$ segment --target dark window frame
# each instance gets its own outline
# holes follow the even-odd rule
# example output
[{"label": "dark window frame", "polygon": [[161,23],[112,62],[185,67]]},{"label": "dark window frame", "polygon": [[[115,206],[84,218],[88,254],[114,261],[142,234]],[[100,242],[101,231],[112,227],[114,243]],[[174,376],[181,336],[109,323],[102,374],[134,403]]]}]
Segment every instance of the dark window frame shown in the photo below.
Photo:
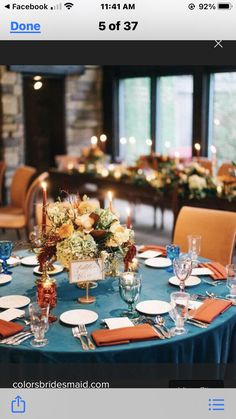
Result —
[{"label": "dark window frame", "polygon": [[146,77],[150,77],[151,81],[151,137],[153,141],[153,151],[155,151],[156,143],[156,128],[157,84],[158,77],[165,76],[193,75],[193,105],[192,140],[192,155],[195,155],[194,145],[197,141],[201,144],[202,156],[207,157],[208,153],[209,127],[210,105],[210,78],[213,73],[228,72],[232,72],[236,71],[236,66],[141,66],[103,66],[103,91],[104,115],[103,119],[104,131],[113,141],[109,141],[107,151],[111,154],[113,159],[118,156],[119,146],[119,81],[125,78]]}]

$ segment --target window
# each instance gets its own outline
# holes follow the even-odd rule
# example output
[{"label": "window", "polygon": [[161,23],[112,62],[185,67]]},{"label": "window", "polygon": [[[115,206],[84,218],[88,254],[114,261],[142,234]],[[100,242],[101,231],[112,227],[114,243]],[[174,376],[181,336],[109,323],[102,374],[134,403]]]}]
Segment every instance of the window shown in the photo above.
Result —
[{"label": "window", "polygon": [[210,101],[209,136],[209,155],[211,155],[210,150],[211,145],[215,146],[217,150],[217,157],[219,162],[236,160],[236,72],[231,72],[227,73],[216,73],[211,76],[211,85],[210,92],[211,92]]},{"label": "window", "polygon": [[157,122],[156,127],[157,131],[156,136],[156,150],[162,154],[169,154],[173,156],[176,151],[183,157],[188,158],[192,156],[192,131],[193,87],[193,77],[188,75],[186,76],[172,76],[160,77],[157,83]]},{"label": "window", "polygon": [[149,154],[150,150],[151,120],[150,116],[151,114],[151,79],[142,77],[140,78],[133,78],[120,80],[119,87],[119,118],[120,158],[129,164],[133,164],[141,154]]},{"label": "window", "polygon": [[[123,160],[130,164],[134,163],[140,155],[149,154],[152,148],[152,141],[155,142],[155,150],[163,154],[168,154],[173,156],[177,151],[181,157],[189,158],[192,154],[192,142],[193,76],[189,75],[179,76],[164,76],[156,79],[157,90],[154,86],[156,84],[151,82],[151,77],[146,77],[128,78],[120,80],[119,85],[119,137],[120,141],[119,152],[119,157]],[[156,109],[156,118],[151,117],[152,113],[151,109]],[[155,138],[151,138],[151,133],[156,131]]]}]

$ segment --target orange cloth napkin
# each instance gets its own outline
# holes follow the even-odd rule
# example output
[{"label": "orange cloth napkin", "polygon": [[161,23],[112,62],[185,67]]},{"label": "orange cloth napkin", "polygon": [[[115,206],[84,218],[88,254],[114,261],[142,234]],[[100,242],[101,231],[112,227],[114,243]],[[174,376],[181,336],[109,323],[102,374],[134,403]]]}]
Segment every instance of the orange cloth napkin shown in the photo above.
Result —
[{"label": "orange cloth napkin", "polygon": [[139,253],[144,252],[150,250],[156,251],[158,252],[162,252],[163,256],[166,256],[166,250],[165,246],[151,245],[144,245],[146,246],[142,246],[139,250]]},{"label": "orange cloth napkin", "polygon": [[217,262],[205,262],[199,264],[199,267],[211,269],[212,273],[210,276],[213,278],[211,279],[217,280],[226,279],[226,270],[224,266]]},{"label": "orange cloth napkin", "polygon": [[0,337],[1,339],[9,337],[17,333],[22,331],[24,328],[24,326],[11,322],[6,321],[4,320],[0,320]]},{"label": "orange cloth napkin", "polygon": [[103,329],[97,330],[92,333],[92,337],[95,342],[97,346],[102,346],[113,345],[124,344],[132,342],[158,338],[158,336],[154,328],[153,328],[148,324],[136,325],[138,326],[119,328],[120,329],[105,330]]},{"label": "orange cloth napkin", "polygon": [[194,319],[208,323],[210,323],[219,315],[228,309],[232,304],[230,301],[223,300],[217,299],[206,299],[202,305],[197,309],[195,315],[194,314]]}]

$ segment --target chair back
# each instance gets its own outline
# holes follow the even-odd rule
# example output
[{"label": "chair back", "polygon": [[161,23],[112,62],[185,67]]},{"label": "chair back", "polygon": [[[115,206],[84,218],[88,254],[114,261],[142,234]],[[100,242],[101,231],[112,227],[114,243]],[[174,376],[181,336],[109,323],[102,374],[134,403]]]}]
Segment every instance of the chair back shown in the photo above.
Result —
[{"label": "chair back", "polygon": [[0,205],[4,204],[3,203],[3,191],[4,183],[4,179],[6,168],[6,163],[4,161],[0,161]]},{"label": "chair back", "polygon": [[41,187],[41,183],[47,180],[49,176],[49,172],[43,172],[43,173],[36,177],[37,178],[33,181],[28,190],[25,202],[24,210],[28,232],[29,232],[34,222],[35,216],[35,208],[37,195]]},{"label": "chair back", "polygon": [[223,163],[219,168],[217,175],[220,176],[230,176],[230,170],[233,170],[234,168],[234,166],[230,163]]},{"label": "chair back", "polygon": [[36,173],[36,169],[32,167],[28,166],[20,166],[15,172],[13,176],[10,193],[10,201],[12,206],[15,207],[24,209],[25,202],[28,188],[31,180],[32,178]]},{"label": "chair back", "polygon": [[203,257],[220,262],[224,265],[231,263],[235,246],[236,228],[236,213],[227,211],[212,210],[208,209],[191,207],[183,207],[178,216],[174,232],[174,236],[173,243],[180,246],[182,252],[188,252],[188,241],[187,236],[191,234],[196,235],[202,235],[201,251],[200,254]]},{"label": "chair back", "polygon": [[195,157],[194,160],[195,161],[199,164],[205,169],[209,171],[210,174],[212,174],[212,161],[207,158],[203,157]]}]

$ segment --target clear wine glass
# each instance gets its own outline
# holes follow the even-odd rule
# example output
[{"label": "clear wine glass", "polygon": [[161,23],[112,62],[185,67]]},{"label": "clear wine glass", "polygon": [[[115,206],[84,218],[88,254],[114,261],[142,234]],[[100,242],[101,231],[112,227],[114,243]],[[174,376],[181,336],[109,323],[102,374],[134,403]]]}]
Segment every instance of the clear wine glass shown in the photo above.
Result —
[{"label": "clear wine glass", "polygon": [[171,329],[171,333],[174,335],[179,335],[186,334],[187,332],[184,326],[185,321],[187,320],[189,316],[188,311],[189,302],[190,298],[190,294],[183,292],[175,292],[171,294],[171,310],[169,313],[170,316],[175,323],[175,327]]},{"label": "clear wine glass", "polygon": [[138,299],[140,294],[141,286],[141,279],[140,275],[134,272],[126,272],[122,274],[121,273],[119,280],[119,290],[121,298],[128,304],[128,310],[127,310],[121,314],[130,318],[135,318],[139,316],[137,312],[135,310],[134,306]]},{"label": "clear wine glass", "polygon": [[11,241],[3,240],[4,241],[0,241],[0,258],[2,261],[2,262],[3,273],[11,276],[12,272],[8,270],[7,259],[9,259],[11,255],[13,245]]},{"label": "clear wine glass", "polygon": [[31,303],[29,306],[29,315],[30,319],[31,329],[34,335],[34,339],[29,343],[34,347],[43,347],[47,345],[48,341],[45,337],[45,333],[46,333],[49,327],[49,323],[48,319],[49,313],[49,305],[42,307],[41,307],[36,303]]},{"label": "clear wine glass", "polygon": [[192,270],[192,260],[188,257],[184,256],[180,256],[179,258],[174,259],[173,264],[174,272],[180,282],[180,289],[183,293],[185,290],[185,283],[188,278],[191,274]]},{"label": "clear wine glass", "polygon": [[29,238],[31,245],[33,251],[36,255],[39,254],[42,246],[42,227],[40,226],[34,226],[32,231],[29,234]]},{"label": "clear wine glass", "polygon": [[227,295],[227,298],[229,298],[233,301],[235,302],[236,300],[236,264],[230,264],[226,266],[227,282],[227,286],[230,291],[230,294]]},{"label": "clear wine glass", "polygon": [[195,268],[198,267],[199,262],[198,257],[200,255],[201,247],[201,241],[202,237],[199,235],[188,235],[188,252],[190,259],[191,257],[193,267]]}]

